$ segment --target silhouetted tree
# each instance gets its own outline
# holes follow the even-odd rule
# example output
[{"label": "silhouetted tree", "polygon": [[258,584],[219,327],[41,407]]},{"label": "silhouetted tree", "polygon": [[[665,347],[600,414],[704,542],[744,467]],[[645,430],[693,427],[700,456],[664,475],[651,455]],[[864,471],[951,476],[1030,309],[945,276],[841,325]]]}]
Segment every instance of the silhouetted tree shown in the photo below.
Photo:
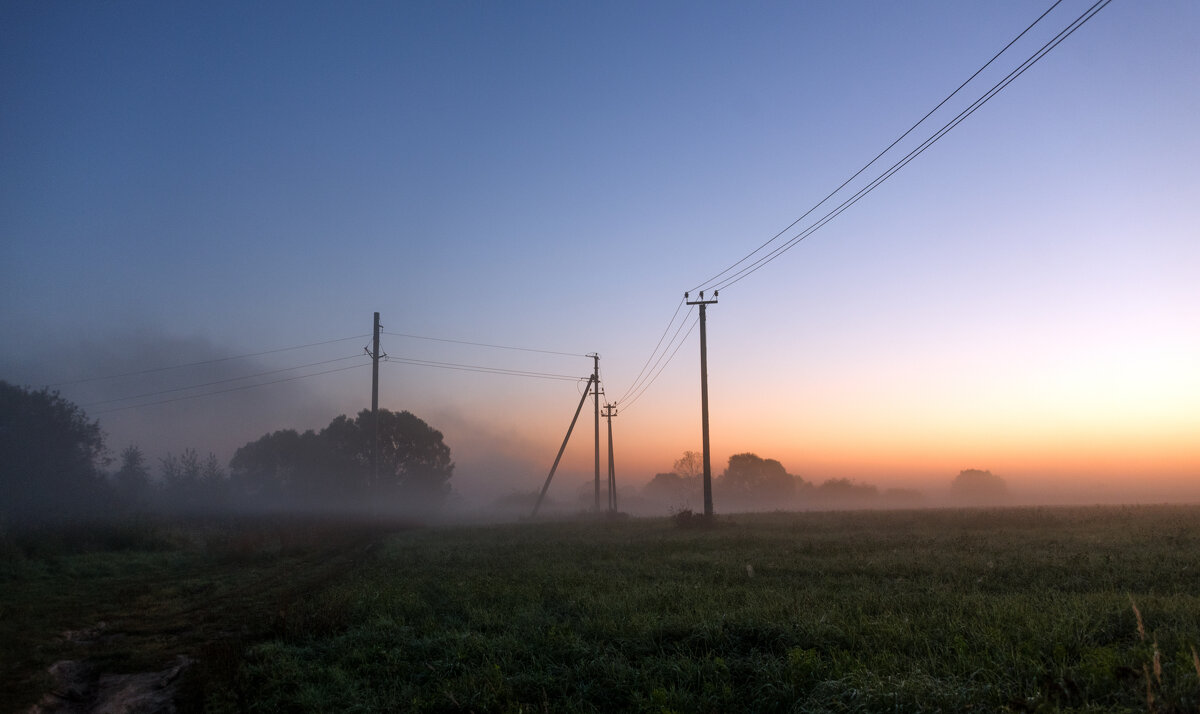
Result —
[{"label": "silhouetted tree", "polygon": [[203,508],[201,496],[201,463],[196,449],[186,448],[178,458],[171,452],[160,459],[160,485],[163,504],[168,510],[183,511],[197,511]]},{"label": "silhouetted tree", "polygon": [[361,492],[357,465],[337,455],[324,438],[310,430],[300,434],[293,430],[282,430],[267,435],[238,449],[230,463],[230,481],[239,498],[245,497],[248,505],[293,505],[305,503],[322,503],[333,505]]},{"label": "silhouetted tree", "polygon": [[837,505],[869,505],[876,500],[879,494],[877,486],[855,482],[845,478],[836,478],[827,480],[815,488],[818,499]]},{"label": "silhouetted tree", "polygon": [[98,423],[89,420],[78,406],[47,390],[31,391],[0,380],[0,516],[16,521],[53,520],[103,513],[112,505],[111,494],[100,470],[105,461],[105,446]]},{"label": "silhouetted tree", "polygon": [[121,466],[113,475],[113,484],[119,498],[126,506],[136,510],[144,509],[150,505],[153,490],[150,479],[150,472],[143,452],[135,445],[130,445],[121,452],[120,456]]},{"label": "silhouetted tree", "polygon": [[702,499],[702,486],[700,478],[694,475],[685,476],[675,472],[658,473],[642,490],[642,495],[647,498],[666,503],[672,506],[683,506],[695,501]]},{"label": "silhouetted tree", "polygon": [[764,459],[752,453],[744,453],[731,456],[726,469],[716,480],[715,486],[721,491],[722,497],[730,499],[740,505],[775,505],[779,507],[789,505],[795,492],[796,478],[786,472],[780,461],[772,459]]},{"label": "silhouetted tree", "polygon": [[224,510],[228,505],[229,490],[227,474],[214,453],[210,452],[202,465],[199,482],[200,499],[207,508]]},{"label": "silhouetted tree", "polygon": [[381,408],[378,427],[379,451],[377,465],[375,461],[375,422],[370,410],[363,410],[353,420],[342,414],[319,433],[286,431],[275,432],[240,448],[231,462],[232,479],[238,491],[250,498],[267,503],[296,502],[324,505],[340,505],[355,499],[370,499],[372,503],[424,508],[442,505],[449,492],[454,466],[442,434],[409,412],[392,412]]},{"label": "silhouetted tree", "polygon": [[450,491],[449,481],[453,474],[454,465],[450,458],[450,450],[443,440],[443,435],[419,418],[407,411],[397,412],[381,409],[378,413],[378,467],[371,465],[375,438],[375,422],[370,410],[361,411],[353,423],[355,428],[351,430],[337,419],[330,427],[339,426],[338,450],[350,446],[351,450],[341,452],[371,471],[367,480],[371,491],[387,498],[393,498],[402,503],[421,506],[441,506]]},{"label": "silhouetted tree", "polygon": [[688,450],[684,452],[680,459],[675,461],[673,467],[674,473],[684,478],[700,476],[703,474],[703,457],[700,453]]},{"label": "silhouetted tree", "polygon": [[952,480],[950,488],[952,496],[963,502],[978,505],[985,505],[1004,500],[1008,494],[1007,484],[1003,478],[993,474],[989,470],[967,469],[962,471]]}]

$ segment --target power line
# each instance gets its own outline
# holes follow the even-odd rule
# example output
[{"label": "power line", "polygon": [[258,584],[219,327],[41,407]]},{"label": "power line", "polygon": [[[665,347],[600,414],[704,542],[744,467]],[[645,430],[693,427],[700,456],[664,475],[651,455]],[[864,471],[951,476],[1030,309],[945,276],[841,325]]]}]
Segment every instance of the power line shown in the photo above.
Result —
[{"label": "power line", "polygon": [[[668,351],[672,350],[672,345],[675,345],[683,329],[687,324],[687,316],[693,311],[689,307],[689,311],[684,316],[679,325],[665,347],[654,362],[647,373],[641,385],[636,385],[625,393],[616,403],[626,406],[625,398],[636,392],[639,396],[663,370],[659,369],[660,364],[664,367],[670,360],[667,356]],[[675,351],[679,348],[676,344]],[[670,352],[673,358],[674,352]],[[692,331],[689,329],[688,334]],[[654,371],[658,369],[657,373]]]},{"label": "power line", "polygon": [[657,343],[631,385],[625,392],[617,402],[623,402],[625,398],[636,388],[647,368],[657,353],[663,341],[670,330],[685,302],[685,299],[681,299],[677,305],[673,314]]},{"label": "power line", "polygon": [[159,367],[123,373],[65,381],[47,385],[51,387],[65,386],[97,381],[149,374],[165,371],[205,365],[302,349],[352,340],[361,339],[364,335],[353,336],[257,352],[175,365]]},{"label": "power line", "polygon": [[390,357],[384,362],[390,364],[394,363],[453,370],[543,379],[570,381],[576,381],[587,378],[568,375],[520,370],[479,365],[472,365],[399,357]]},{"label": "power line", "polygon": [[678,341],[670,355],[650,380],[646,382],[636,394],[631,397],[630,401],[621,403],[622,409],[627,411],[649,388],[672,360],[681,347],[685,343],[699,321],[698,315],[680,341]]},{"label": "power line", "polygon": [[1098,0],[1097,2],[1001,80],[935,133],[867,185],[815,223],[766,255],[719,284],[716,289],[724,289],[735,284],[775,259],[835,218],[884,182],[952,130],[1020,76],[1106,6],[1112,0]]},{"label": "power line", "polygon": [[1001,56],[1060,4],[1062,0],[1058,0],[916,123],[828,195],[773,237],[724,270],[693,289],[714,287],[719,290],[729,287],[773,260],[844,211],[930,146],[1005,87],[1105,6],[1112,0],[1100,0],[1021,65],[956,117],[941,128],[931,137],[850,198],[828,213],[817,222],[772,251],[723,281],[719,279],[763,250],[839,192],[894,147]]},{"label": "power line", "polygon": [[563,356],[576,357],[586,357],[587,355],[579,353],[571,353],[559,351],[492,344],[453,339],[441,338],[402,333],[382,332],[386,335],[414,339],[492,348]]},{"label": "power line", "polygon": [[301,369],[344,361],[350,359],[362,358],[361,353],[349,356],[320,361],[307,364],[261,372],[203,383],[135,395],[104,400],[82,405],[84,409],[107,404],[146,398],[234,382]]},{"label": "power line", "polygon": [[1056,7],[1063,1],[1057,0],[1051,6],[982,66],[908,129],[857,171],[803,214],[777,233],[770,239],[742,258],[719,273],[693,288],[688,292],[695,292],[702,289],[707,289],[709,285],[744,262],[783,235],[835,195],[877,161],[906,137],[989,66]]},{"label": "power line", "polygon": [[224,394],[308,378],[365,367],[368,364],[360,364],[326,370],[304,375],[300,375],[276,380],[198,394],[182,396],[158,401],[120,407],[94,412],[94,415],[98,415],[138,408]]}]

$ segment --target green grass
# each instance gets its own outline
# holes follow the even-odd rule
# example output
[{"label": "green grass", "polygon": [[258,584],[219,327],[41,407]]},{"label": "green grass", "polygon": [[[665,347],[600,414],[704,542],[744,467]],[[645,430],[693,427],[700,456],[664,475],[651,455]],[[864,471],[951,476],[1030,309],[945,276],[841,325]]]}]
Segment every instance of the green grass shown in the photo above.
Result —
[{"label": "green grass", "polygon": [[[384,536],[377,530],[335,539],[336,529],[289,548],[263,537],[244,549],[187,545],[27,558],[0,577],[1,636],[45,643],[56,630],[84,627],[101,617],[137,624],[138,616],[95,608],[67,624],[62,608],[37,605],[26,593],[59,581],[58,572],[94,586],[95,599],[123,586],[145,592],[141,608],[161,615],[143,618],[146,643],[110,654],[112,664],[128,665],[182,652],[211,662],[189,674],[189,706],[212,711],[999,711],[1198,711],[1200,679],[1192,648],[1200,647],[1200,509],[1195,506],[737,515],[711,528],[678,528],[670,519],[565,522],[409,530]],[[186,635],[166,631],[191,619],[189,607],[204,612],[201,631]],[[43,643],[41,668],[60,655]],[[1143,640],[1130,596],[1145,622]],[[25,657],[11,671],[34,671]]]}]

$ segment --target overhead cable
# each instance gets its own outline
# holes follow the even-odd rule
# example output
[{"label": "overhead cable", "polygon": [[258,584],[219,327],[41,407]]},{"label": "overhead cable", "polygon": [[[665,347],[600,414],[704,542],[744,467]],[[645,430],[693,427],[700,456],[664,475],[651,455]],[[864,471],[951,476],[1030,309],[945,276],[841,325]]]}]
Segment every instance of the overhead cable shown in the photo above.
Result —
[{"label": "overhead cable", "polygon": [[352,340],[358,340],[371,335],[356,335],[347,337],[257,352],[186,363],[115,374],[65,381],[47,385],[51,387],[55,387],[148,374],[190,367],[205,365],[302,349]]},{"label": "overhead cable", "polygon": [[575,381],[583,378],[570,375],[520,370],[505,368],[444,362],[400,357],[390,357],[384,362],[388,364],[397,363],[401,364],[463,371],[554,380]]},{"label": "overhead cable", "polygon": [[617,402],[623,402],[625,398],[637,388],[642,378],[658,351],[671,328],[674,324],[675,320],[686,301],[685,299],[681,299],[677,305],[673,314],[657,343],[631,385],[625,391]]},{"label": "overhead cable", "polygon": [[699,316],[697,315],[688,330],[683,336],[675,345],[669,356],[662,364],[654,374],[629,401],[621,403],[622,410],[627,410],[643,395],[662,373],[671,361],[690,335],[699,321]]},{"label": "overhead cable", "polygon": [[99,415],[132,409],[193,399],[224,394],[293,381],[339,372],[366,367],[369,364],[359,364],[346,367],[336,368],[303,375],[299,375],[275,380],[197,394],[181,396],[169,399],[125,406],[94,412],[94,415]]},{"label": "overhead cable", "polygon": [[[661,363],[665,367],[664,359],[669,362],[668,353],[676,343],[684,327],[687,323],[687,317],[693,312],[694,308],[689,308],[670,339],[667,344],[659,354],[646,374],[641,385],[637,385],[634,389],[627,390],[622,399],[617,401],[618,404],[625,404],[624,398],[635,392],[639,394],[643,391],[645,386],[648,386],[648,382],[653,380],[661,370],[657,374],[655,371]],[[673,349],[678,350],[677,345]],[[675,352],[671,352],[672,357]]]},{"label": "overhead cable", "polygon": [[128,396],[103,400],[82,405],[84,409],[111,403],[128,401],[153,397],[195,389],[224,384],[301,369],[344,361],[350,359],[358,359],[365,356],[361,354],[353,355],[284,368],[260,372],[203,383]]},{"label": "overhead cable", "polygon": [[936,132],[851,197],[825,215],[817,222],[799,233],[772,251],[718,284],[715,289],[725,289],[739,282],[800,242],[835,218],[895,174],[985,104],[1106,6],[1112,0],[1099,0],[1095,4],[999,82]]},{"label": "overhead cable", "polygon": [[521,347],[510,346],[460,340],[417,335],[404,333],[383,332],[380,334],[404,338],[423,340],[500,349],[547,354],[574,357],[587,357],[585,354]]},{"label": "overhead cable", "polygon": [[890,167],[865,187],[824,216],[819,221],[725,280],[720,279],[773,243],[835,195],[892,149],[1001,56],[1060,4],[1062,0],[1057,0],[990,59],[918,121],[833,191],[773,237],[719,273],[693,289],[725,289],[752,273],[814,232],[872,190],[930,146],[1005,87],[1105,6],[1112,0],[1099,0],[1053,39],[971,105],[910,153]]}]

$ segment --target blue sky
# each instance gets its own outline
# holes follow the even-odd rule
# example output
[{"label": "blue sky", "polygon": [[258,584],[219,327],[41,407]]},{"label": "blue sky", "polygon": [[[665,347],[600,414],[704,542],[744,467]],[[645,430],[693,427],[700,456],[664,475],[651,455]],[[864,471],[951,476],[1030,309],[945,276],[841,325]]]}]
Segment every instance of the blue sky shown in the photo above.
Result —
[{"label": "blue sky", "polygon": [[[1050,2],[578,3],[96,3],[6,3],[0,10],[0,291],[0,378],[36,385],[365,334],[377,309],[388,331],[600,355],[609,397],[630,386],[683,293],[781,230],[886,146],[1047,8]],[[715,459],[753,450],[807,476],[846,475],[902,485],[949,478],[961,468],[988,468],[1031,480],[1102,472],[1107,484],[1150,473],[1177,480],[1200,475],[1200,314],[1196,116],[1200,116],[1200,6],[1191,1],[1114,2],[1016,82],[879,189],[793,250],[725,292],[710,316]],[[578,398],[578,385],[390,365],[384,372],[384,406],[410,409],[446,432],[465,484],[539,482]],[[230,449],[275,428],[312,428],[366,404],[362,369],[222,396],[99,415],[115,447],[138,441],[149,450]],[[633,480],[644,480],[699,443],[696,335],[616,427]],[[388,354],[584,375],[590,360],[391,338]],[[950,105],[957,111],[1091,4],[1064,1],[990,73]],[[60,386],[81,403],[203,382],[209,377],[164,374],[161,380]],[[220,365],[222,378],[356,354],[364,342]],[[581,441],[570,467],[586,475],[591,453]]]}]

